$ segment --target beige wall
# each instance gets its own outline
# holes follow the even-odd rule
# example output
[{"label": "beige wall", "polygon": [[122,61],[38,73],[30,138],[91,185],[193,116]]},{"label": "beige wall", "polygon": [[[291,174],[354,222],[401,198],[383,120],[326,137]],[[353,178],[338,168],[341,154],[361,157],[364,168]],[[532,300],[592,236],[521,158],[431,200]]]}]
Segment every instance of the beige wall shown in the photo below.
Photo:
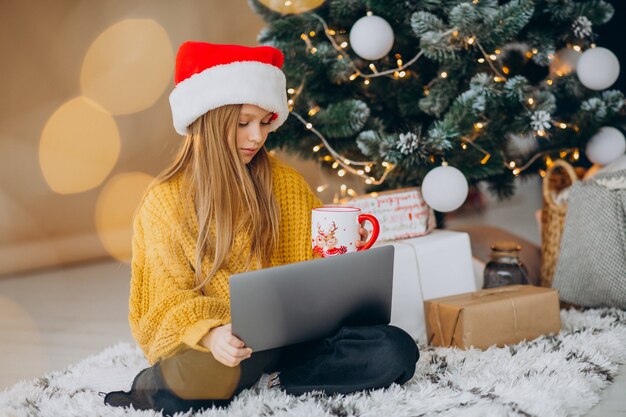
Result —
[{"label": "beige wall", "polygon": [[[114,253],[120,259],[128,254],[130,239],[129,208],[122,208],[138,198],[137,185],[117,184],[118,195],[106,193],[115,188],[115,177],[128,173],[143,173],[144,180],[160,171],[172,158],[181,139],[173,130],[167,97],[173,84],[172,75],[168,75],[167,86],[147,108],[127,114],[108,115],[119,133],[119,153],[100,182],[88,190],[67,194],[56,193],[44,175],[41,161],[46,157],[59,161],[57,153],[70,152],[61,146],[42,147],[42,134],[50,118],[66,102],[85,93],[81,83],[87,55],[93,43],[108,28],[127,19],[152,19],[168,35],[172,55],[181,42],[188,39],[222,43],[256,44],[256,35],[265,23],[249,9],[246,0],[167,0],[133,1],[128,0],[84,1],[55,0],[51,1],[20,0],[0,2],[0,43],[3,60],[0,70],[3,87],[0,114],[0,274],[109,257]],[[313,161],[304,162],[285,157],[300,169],[313,187],[329,181]],[[131,65],[130,58],[120,59],[113,53],[101,60],[99,72],[124,74],[123,65]],[[85,133],[85,139],[101,145],[100,132]],[[101,161],[96,159],[82,172],[71,172],[76,176],[83,176]],[[328,202],[337,187],[336,183],[320,196]],[[156,72],[149,62],[142,62],[147,78]],[[111,217],[98,228],[97,216],[105,216]],[[88,151],[72,158],[93,158]],[[111,83],[111,93],[115,93],[116,83]],[[127,191],[128,195],[119,194],[120,189]]]}]

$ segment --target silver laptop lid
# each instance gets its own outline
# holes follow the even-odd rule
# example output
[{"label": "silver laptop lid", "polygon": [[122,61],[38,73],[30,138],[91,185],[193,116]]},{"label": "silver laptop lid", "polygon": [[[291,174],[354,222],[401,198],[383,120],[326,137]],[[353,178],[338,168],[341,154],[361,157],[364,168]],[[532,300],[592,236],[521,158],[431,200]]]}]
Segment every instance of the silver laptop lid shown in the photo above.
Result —
[{"label": "silver laptop lid", "polygon": [[232,332],[255,351],[259,351],[326,337],[345,325],[369,325],[386,324],[390,323],[393,277],[394,247],[390,245],[347,254],[236,274],[230,277]]}]

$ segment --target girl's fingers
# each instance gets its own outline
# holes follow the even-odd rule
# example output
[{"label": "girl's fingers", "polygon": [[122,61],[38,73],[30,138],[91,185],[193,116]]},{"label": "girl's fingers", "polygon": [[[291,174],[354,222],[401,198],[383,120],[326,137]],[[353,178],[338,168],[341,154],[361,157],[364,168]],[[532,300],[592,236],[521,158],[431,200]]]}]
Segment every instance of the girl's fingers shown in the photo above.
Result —
[{"label": "girl's fingers", "polygon": [[238,365],[241,361],[241,360],[233,357],[219,347],[217,347],[213,352],[214,357],[220,362],[226,366],[230,367],[234,367]]},{"label": "girl's fingers", "polygon": [[251,349],[249,348],[237,348],[227,343],[222,346],[221,347],[224,352],[229,356],[233,358],[239,359],[243,359],[248,357],[251,353]]}]

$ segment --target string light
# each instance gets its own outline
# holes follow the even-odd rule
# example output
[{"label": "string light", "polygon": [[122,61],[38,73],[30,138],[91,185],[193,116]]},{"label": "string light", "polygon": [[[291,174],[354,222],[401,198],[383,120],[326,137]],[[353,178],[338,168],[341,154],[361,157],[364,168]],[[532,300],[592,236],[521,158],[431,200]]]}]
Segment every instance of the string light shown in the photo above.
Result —
[{"label": "string light", "polygon": [[547,81],[546,79],[546,83],[549,85],[552,85],[553,84],[553,80],[552,79],[548,79]]},{"label": "string light", "polygon": [[313,31],[311,31],[309,34],[310,37],[313,37],[317,34]]},{"label": "string light", "polygon": [[339,164],[340,163],[336,161],[332,164],[332,168],[334,169],[338,168]]},{"label": "string light", "polygon": [[567,128],[567,124],[565,123],[559,123],[559,127],[562,129],[566,129]]},{"label": "string light", "polygon": [[581,51],[581,47],[578,45],[574,45],[573,48],[575,51],[579,52]]},{"label": "string light", "polygon": [[287,90],[288,94],[293,95],[295,92],[296,91],[292,88],[290,88]]},{"label": "string light", "polygon": [[311,53],[314,54],[317,52],[317,48],[313,47],[312,49],[311,47]]},{"label": "string light", "polygon": [[463,142],[461,144],[461,148],[464,150],[466,150],[468,147],[467,143]]},{"label": "string light", "polygon": [[305,125],[307,129],[312,129],[313,125],[310,123],[308,123]]},{"label": "string light", "polygon": [[488,154],[483,157],[483,159],[479,162],[483,165],[485,165],[487,163],[491,156],[492,155]]},{"label": "string light", "polygon": [[466,42],[470,45],[472,45],[474,43],[475,39],[474,37],[471,37],[467,39]]},{"label": "string light", "polygon": [[483,128],[484,126],[485,125],[481,122],[478,122],[474,123],[474,128],[478,130]]},{"label": "string light", "polygon": [[378,72],[375,65],[372,62],[371,64],[370,62],[369,67],[374,73],[377,73]]},{"label": "string light", "polygon": [[576,149],[573,154],[572,156],[575,161],[579,159],[580,155],[579,151],[580,150]]},{"label": "string light", "polygon": [[343,48],[345,49],[348,45],[348,43],[344,41],[344,43],[343,41],[340,45],[342,49]]},{"label": "string light", "polygon": [[365,79],[364,82],[365,85],[369,85],[370,83],[369,79]]},{"label": "string light", "polygon": [[313,152],[318,152],[321,148],[321,146],[319,145],[315,145],[313,148]]},{"label": "string light", "polygon": [[358,76],[358,74],[354,73],[356,74],[352,74],[349,78],[350,82],[351,81],[355,80]]},{"label": "string light", "polygon": [[534,100],[532,97],[527,99],[528,103],[528,104],[532,106],[534,104]]},{"label": "string light", "polygon": [[313,116],[319,112],[320,108],[321,107],[318,106],[311,108],[308,113],[309,116]]},{"label": "string light", "polygon": [[442,79],[443,77],[444,79],[447,78],[448,75],[447,72],[443,71],[443,73],[442,71],[440,75]]},{"label": "string light", "polygon": [[320,193],[324,191],[328,186],[328,184],[323,184],[325,185],[318,186],[316,189],[318,193]]},{"label": "string light", "polygon": [[488,57],[493,61],[495,61],[497,58],[498,57],[494,54],[492,54]]},{"label": "string light", "polygon": [[511,168],[515,168],[516,166],[516,162],[514,161],[510,161],[509,163],[509,167]]},{"label": "string light", "polygon": [[345,176],[345,172],[346,173],[344,169],[340,169],[337,173],[338,176],[341,177]]},{"label": "string light", "polygon": [[482,58],[478,58],[478,62],[480,63],[484,63],[485,61],[485,59],[481,57]]}]

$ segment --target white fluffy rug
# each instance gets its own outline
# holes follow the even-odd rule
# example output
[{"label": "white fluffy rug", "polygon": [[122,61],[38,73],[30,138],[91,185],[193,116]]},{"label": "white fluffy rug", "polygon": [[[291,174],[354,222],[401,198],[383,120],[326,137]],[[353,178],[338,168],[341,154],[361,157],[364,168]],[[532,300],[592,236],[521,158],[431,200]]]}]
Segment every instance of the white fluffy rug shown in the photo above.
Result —
[{"label": "white fluffy rug", "polygon": [[[196,414],[188,413],[182,415],[198,417],[219,416],[500,416],[584,416],[599,399],[601,390],[611,383],[621,363],[626,363],[626,311],[612,309],[561,312],[563,327],[561,335],[545,337],[504,348],[492,348],[486,351],[439,348],[423,348],[414,378],[403,386],[394,385],[388,389],[350,395],[330,397],[315,393],[301,397],[292,397],[275,390],[258,392],[254,390],[245,391],[226,409],[215,409]],[[148,365],[138,348],[127,343],[120,343],[59,372],[55,372],[38,379],[22,382],[0,394],[0,416],[160,416],[160,413],[106,407],[99,392],[129,389],[134,376]]]}]

